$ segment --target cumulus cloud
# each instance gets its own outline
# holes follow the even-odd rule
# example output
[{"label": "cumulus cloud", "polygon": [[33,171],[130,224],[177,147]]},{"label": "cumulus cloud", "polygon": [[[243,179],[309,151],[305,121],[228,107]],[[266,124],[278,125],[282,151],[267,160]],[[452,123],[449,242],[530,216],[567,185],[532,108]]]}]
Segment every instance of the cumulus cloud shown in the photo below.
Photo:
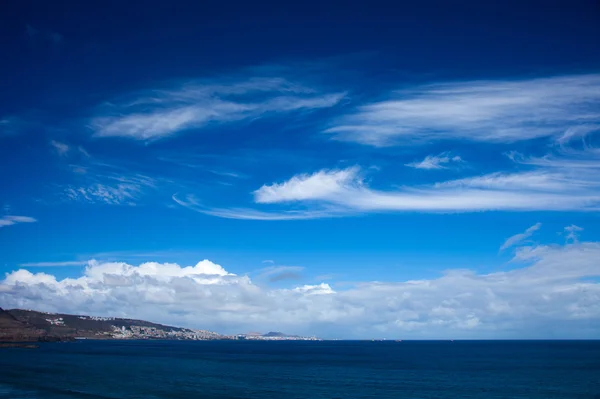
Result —
[{"label": "cumulus cloud", "polygon": [[356,166],[348,169],[338,170],[322,170],[311,175],[307,174],[298,175],[285,182],[278,184],[264,185],[254,192],[255,199],[257,203],[271,203],[293,201],[314,200],[326,198],[340,194],[351,186],[360,185],[360,181],[357,179],[359,170]]},{"label": "cumulus cloud", "polygon": [[3,227],[13,225],[20,223],[31,223],[36,222],[38,221],[34,218],[26,216],[7,215],[0,217],[0,227]]},{"label": "cumulus cloud", "polygon": [[151,90],[132,94],[133,100],[111,103],[100,108],[97,115],[91,119],[90,126],[97,137],[119,136],[140,140],[150,140],[163,138],[184,130],[204,128],[209,125],[237,122],[285,113],[314,110],[331,107],[340,102],[346,95],[342,92],[328,93],[288,81],[280,77],[264,77],[239,78],[224,77],[219,80],[190,82],[173,88]]},{"label": "cumulus cloud", "polygon": [[500,251],[503,251],[509,248],[521,243],[525,240],[533,235],[533,233],[537,231],[541,227],[541,223],[538,222],[532,226],[525,230],[525,232],[509,237],[503,244],[500,248]]},{"label": "cumulus cloud", "polygon": [[353,112],[335,121],[326,131],[336,139],[376,146],[426,142],[434,140],[456,139],[482,142],[507,143],[536,138],[552,136],[559,140],[569,139],[570,133],[581,134],[592,125],[597,125],[600,120],[600,74],[560,76],[531,79],[495,81],[472,81],[437,83],[399,90],[391,93],[388,99],[359,107]]},{"label": "cumulus cloud", "polygon": [[449,168],[451,164],[462,163],[463,161],[461,157],[457,155],[453,155],[449,152],[444,152],[438,155],[429,155],[425,157],[422,161],[417,161],[405,164],[407,166],[418,169],[432,170],[433,169],[445,169]]},{"label": "cumulus cloud", "polygon": [[120,262],[90,262],[80,277],[61,279],[47,273],[32,273],[24,269],[8,273],[0,283],[0,302],[5,307],[33,308],[46,311],[141,318],[171,324],[216,330],[225,333],[275,330],[328,337],[361,338],[381,337],[418,338],[595,338],[600,331],[600,284],[591,278],[600,276],[597,261],[600,257],[600,242],[583,242],[556,246],[535,245],[519,247],[512,262],[518,266],[512,270],[483,274],[470,270],[458,269],[448,270],[437,278],[391,282],[364,282],[336,287],[334,282],[275,289],[257,286],[249,277],[232,274],[219,265],[205,260],[193,266],[151,262],[136,266]]}]

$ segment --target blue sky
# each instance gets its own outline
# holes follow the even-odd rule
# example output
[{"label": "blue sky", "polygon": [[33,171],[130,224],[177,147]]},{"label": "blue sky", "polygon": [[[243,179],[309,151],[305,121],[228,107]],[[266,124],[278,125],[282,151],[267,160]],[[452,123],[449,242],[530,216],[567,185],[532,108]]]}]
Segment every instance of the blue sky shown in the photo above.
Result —
[{"label": "blue sky", "polygon": [[499,4],[429,2],[383,7],[376,5],[202,3],[74,3],[65,9],[49,2],[21,1],[2,5],[2,53],[9,54],[0,67],[0,229],[0,306],[131,317],[227,332],[274,329],[330,337],[482,338],[597,337],[600,330],[600,263],[600,173],[600,11],[597,2],[507,2]]}]

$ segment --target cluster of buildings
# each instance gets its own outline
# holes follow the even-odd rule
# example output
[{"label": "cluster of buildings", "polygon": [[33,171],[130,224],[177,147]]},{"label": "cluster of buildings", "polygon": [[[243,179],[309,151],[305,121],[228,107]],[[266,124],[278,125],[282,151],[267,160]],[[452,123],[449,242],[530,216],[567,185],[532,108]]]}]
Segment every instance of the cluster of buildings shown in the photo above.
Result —
[{"label": "cluster of buildings", "polygon": [[115,317],[107,317],[89,316],[79,316],[79,319],[84,320],[104,321],[110,321],[115,320]]},{"label": "cluster of buildings", "polygon": [[251,340],[274,341],[320,341],[323,340],[316,337],[287,336],[282,335],[280,336],[256,335],[255,335],[237,335],[233,337],[233,339],[244,340]]},{"label": "cluster of buildings", "polygon": [[64,321],[62,317],[57,317],[59,318],[49,319],[44,319],[52,325],[59,326],[63,326],[65,325]]},{"label": "cluster of buildings", "polygon": [[222,339],[223,337],[216,333],[210,331],[202,330],[183,329],[177,330],[170,329],[170,330],[153,327],[138,326],[122,327],[113,326],[112,338],[119,339],[165,339],[188,340],[201,340]]}]

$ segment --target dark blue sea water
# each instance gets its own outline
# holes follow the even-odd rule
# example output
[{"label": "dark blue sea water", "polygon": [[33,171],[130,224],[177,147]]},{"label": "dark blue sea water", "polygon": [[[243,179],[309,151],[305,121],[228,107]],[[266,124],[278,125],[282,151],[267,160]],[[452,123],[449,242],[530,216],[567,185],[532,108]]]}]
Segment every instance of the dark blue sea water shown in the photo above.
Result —
[{"label": "dark blue sea water", "polygon": [[414,399],[437,398],[545,398],[573,398],[600,399],[600,341],[539,341],[353,342],[349,341],[323,342],[260,342],[228,341],[198,342],[135,341],[82,341],[73,343],[45,344],[39,349],[0,349],[0,398],[46,398],[51,399],[94,398],[310,398],[409,398]]}]

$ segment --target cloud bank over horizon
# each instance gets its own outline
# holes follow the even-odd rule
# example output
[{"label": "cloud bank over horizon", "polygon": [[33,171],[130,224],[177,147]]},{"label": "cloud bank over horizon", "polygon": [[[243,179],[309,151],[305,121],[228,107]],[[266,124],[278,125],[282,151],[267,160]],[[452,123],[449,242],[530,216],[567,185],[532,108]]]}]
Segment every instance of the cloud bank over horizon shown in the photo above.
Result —
[{"label": "cloud bank over horizon", "polygon": [[562,245],[529,245],[517,247],[507,270],[485,273],[464,269],[449,269],[437,278],[392,282],[369,281],[349,283],[333,282],[277,288],[255,284],[249,277],[229,273],[221,266],[207,260],[185,267],[170,263],[147,262],[136,266],[120,262],[89,261],[82,274],[75,278],[57,279],[54,275],[20,269],[7,274],[0,284],[0,300],[5,308],[30,308],[44,311],[137,318],[186,327],[211,329],[223,333],[275,330],[301,334],[315,334],[325,338],[491,338],[593,338],[600,327],[600,272],[597,262],[600,257],[600,242],[574,242]]}]

